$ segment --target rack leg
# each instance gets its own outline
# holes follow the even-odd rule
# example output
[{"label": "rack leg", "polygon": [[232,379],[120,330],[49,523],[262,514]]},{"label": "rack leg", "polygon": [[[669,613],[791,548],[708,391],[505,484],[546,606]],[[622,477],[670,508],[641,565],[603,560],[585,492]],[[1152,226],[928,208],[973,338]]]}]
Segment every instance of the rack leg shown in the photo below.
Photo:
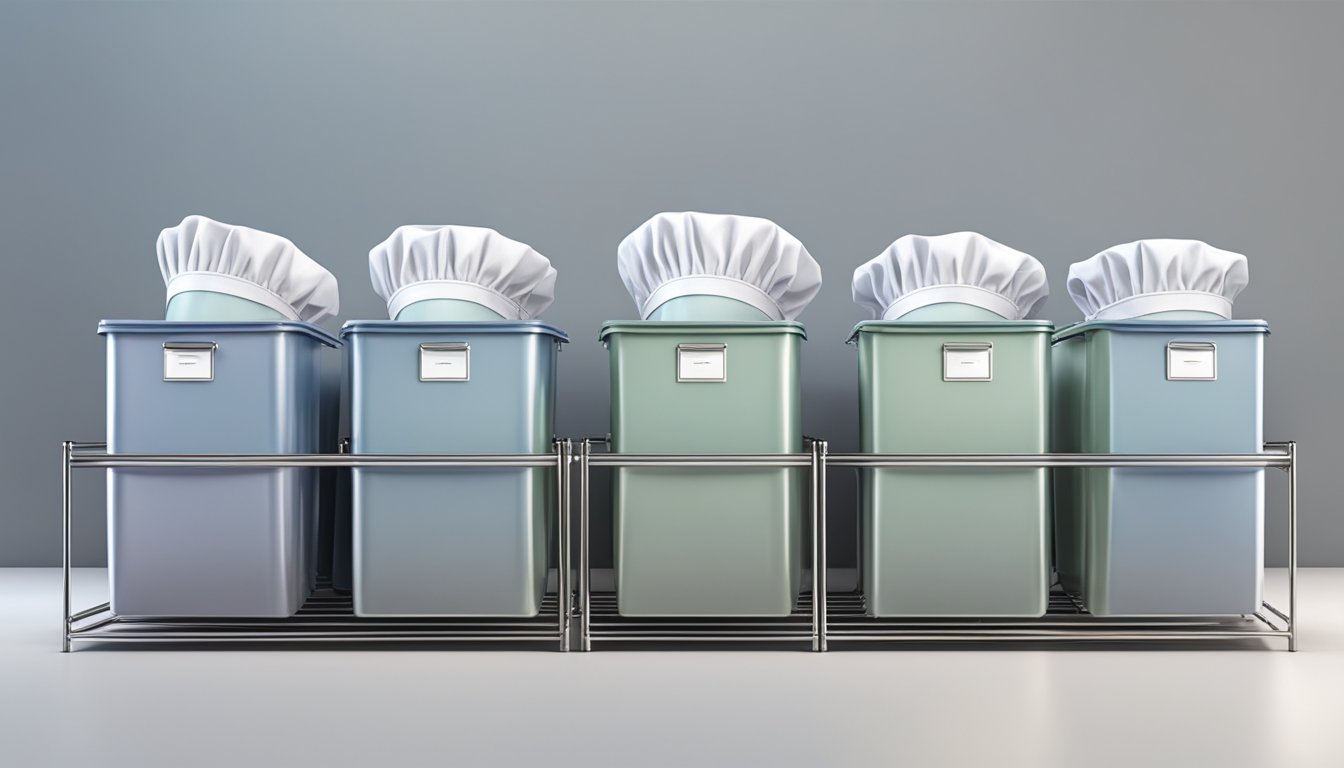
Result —
[{"label": "rack leg", "polygon": [[71,563],[72,507],[71,458],[73,442],[65,440],[62,444],[62,497],[63,501],[62,520],[63,539],[62,560],[63,613],[62,618],[62,653],[71,652]]},{"label": "rack leg", "polygon": [[590,471],[589,458],[591,450],[591,440],[585,439],[581,442],[580,453],[579,482],[579,539],[580,551],[578,575],[580,634],[580,650],[584,652],[592,651],[591,632],[590,513]]},{"label": "rack leg", "polygon": [[822,492],[821,442],[816,440],[810,440],[811,456],[809,486],[809,524],[811,528],[812,602],[812,651],[817,652],[825,651],[825,641],[823,632],[825,601],[822,594],[824,587],[822,545],[822,529],[821,524]]},{"label": "rack leg", "polygon": [[871,477],[875,476],[876,471],[854,468],[854,475],[859,498],[859,503],[855,519],[855,544],[856,562],[855,593],[862,596],[865,590],[864,577],[865,564],[864,539],[864,522],[863,495],[865,491],[865,483],[870,481]]},{"label": "rack leg", "polygon": [[571,593],[569,587],[569,564],[568,560],[569,544],[568,485],[568,461],[567,440],[555,440],[556,460],[556,547],[557,580],[556,585],[557,615],[559,642],[559,650],[566,653],[569,649],[569,618],[571,610]]},{"label": "rack leg", "polygon": [[1288,517],[1289,563],[1288,650],[1294,653],[1297,649],[1298,632],[1297,585],[1298,554],[1297,549],[1297,456],[1296,443],[1291,441],[1287,445],[1289,455],[1288,476]]},{"label": "rack leg", "polygon": [[817,445],[817,480],[818,484],[817,497],[817,505],[814,537],[817,542],[816,558],[814,562],[814,568],[817,574],[814,604],[820,604],[817,610],[819,650],[823,652],[828,650],[827,631],[828,599],[827,514],[827,466],[828,442],[822,440]]}]

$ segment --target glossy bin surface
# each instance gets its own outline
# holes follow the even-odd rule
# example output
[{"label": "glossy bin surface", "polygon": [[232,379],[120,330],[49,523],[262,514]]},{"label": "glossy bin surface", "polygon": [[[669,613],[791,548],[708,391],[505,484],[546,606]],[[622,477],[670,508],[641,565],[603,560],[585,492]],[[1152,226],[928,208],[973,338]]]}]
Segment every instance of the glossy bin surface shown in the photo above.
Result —
[{"label": "glossy bin surface", "polygon": [[[109,565],[112,611],[123,616],[190,616],[283,617],[295,613],[313,587],[317,540],[318,470],[298,468],[256,469],[121,469],[107,470]],[[340,343],[315,326],[294,322],[199,323],[156,321],[103,321],[99,327],[107,347],[107,432],[109,453],[311,453],[333,448],[322,444],[321,354]],[[213,345],[213,380],[165,381],[165,344]]]},{"label": "glossy bin surface", "polygon": [[[1041,616],[1046,610],[1050,576],[1050,515],[1048,470],[1012,468],[964,469],[902,469],[861,470],[861,522],[862,580],[868,614],[881,617],[952,616]],[[867,453],[1044,453],[1048,447],[1049,345],[1052,326],[1047,322],[1006,320],[991,322],[939,322],[875,321],[858,324],[851,338],[859,352],[859,401],[861,450]],[[944,345],[989,345],[990,380],[944,380]]]},{"label": "glossy bin surface", "polygon": [[[624,468],[614,470],[613,519],[618,608],[624,616],[783,616],[792,612],[800,588],[803,473],[798,469]],[[801,324],[789,322],[650,322],[607,323],[600,336],[610,349],[612,451],[639,453],[790,453],[802,450],[799,356],[804,334]],[[678,381],[678,345],[724,345],[725,376],[723,381]]]},{"label": "glossy bin surface", "polygon": [[[532,616],[538,613],[545,588],[552,530],[554,470],[532,468],[358,468],[353,471],[353,583],[356,614],[363,616]],[[537,322],[445,322],[358,321],[345,324],[342,334],[347,343],[351,391],[352,452],[356,453],[451,454],[534,454],[553,451],[557,354],[566,337],[560,330]],[[469,367],[466,380],[421,380],[422,345],[466,345]]]},{"label": "glossy bin surface", "polygon": [[[1061,582],[1098,615],[1233,615],[1258,611],[1262,595],[1264,470],[1260,469],[1087,469],[1057,471],[1056,538]],[[1263,445],[1263,341],[1269,327],[1262,321],[1178,321],[1133,320],[1082,323],[1062,330],[1054,336],[1056,444],[1059,451],[1110,453],[1256,453]],[[1215,380],[1168,380],[1167,359],[1171,342],[1211,344],[1217,349]]]}]

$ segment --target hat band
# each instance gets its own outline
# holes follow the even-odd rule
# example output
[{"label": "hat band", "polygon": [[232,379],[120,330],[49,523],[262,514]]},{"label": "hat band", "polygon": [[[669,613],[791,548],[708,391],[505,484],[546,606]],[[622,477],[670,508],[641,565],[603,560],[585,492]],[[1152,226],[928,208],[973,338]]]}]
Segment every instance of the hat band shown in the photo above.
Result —
[{"label": "hat band", "polygon": [[180,293],[195,291],[206,291],[236,296],[270,308],[280,313],[289,320],[300,321],[301,317],[295,308],[275,293],[258,284],[240,277],[217,272],[196,271],[180,273],[171,278],[167,284],[167,302]]},{"label": "hat band", "polygon": [[641,317],[645,320],[661,305],[675,298],[694,295],[722,296],[743,302],[759,310],[776,322],[785,318],[776,301],[757,286],[736,278],[714,275],[690,275],[671,279],[658,286],[642,304]]},{"label": "hat band", "polygon": [[1140,294],[1125,298],[1107,305],[1088,315],[1086,320],[1114,320],[1140,317],[1158,312],[1173,311],[1200,311],[1216,314],[1225,319],[1231,319],[1232,301],[1223,296],[1203,291],[1169,291]]},{"label": "hat band", "polygon": [[399,289],[390,296],[387,301],[389,317],[394,319],[407,307],[417,302],[435,299],[452,299],[465,300],[484,306],[505,319],[514,320],[531,319],[522,306],[499,293],[477,283],[455,280],[429,280],[409,284]]},{"label": "hat band", "polygon": [[1022,319],[1023,314],[1015,302],[1000,294],[978,286],[959,284],[940,284],[917,289],[900,297],[886,308],[881,319],[886,320],[894,320],[917,309],[939,303],[955,303],[968,304],[985,309],[1010,320]]}]

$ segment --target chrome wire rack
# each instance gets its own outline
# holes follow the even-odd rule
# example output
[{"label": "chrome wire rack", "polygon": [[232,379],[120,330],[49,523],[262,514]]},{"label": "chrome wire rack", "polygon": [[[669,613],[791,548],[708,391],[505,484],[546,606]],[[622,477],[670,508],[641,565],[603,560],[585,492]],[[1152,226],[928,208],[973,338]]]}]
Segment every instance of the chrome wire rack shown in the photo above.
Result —
[{"label": "chrome wire rack", "polygon": [[[1297,448],[1293,442],[1266,443],[1259,454],[829,454],[827,442],[808,438],[809,453],[772,455],[669,455],[592,453],[593,446],[610,444],[604,437],[581,441],[578,454],[580,548],[578,586],[580,649],[591,650],[595,642],[757,642],[810,641],[813,651],[827,651],[831,642],[956,643],[993,641],[1062,642],[1097,641],[1123,643],[1139,642],[1285,640],[1290,651],[1297,650]],[[1279,468],[1287,473],[1288,596],[1286,612],[1266,601],[1255,614],[1230,617],[1174,616],[1119,618],[1091,616],[1079,600],[1059,590],[1052,591],[1045,617],[1025,619],[971,618],[875,618],[867,615],[862,588],[845,593],[828,593],[826,553],[826,474],[833,466],[863,469],[940,468],[1136,468]],[[811,544],[811,592],[804,594],[792,616],[778,619],[697,618],[636,619],[619,616],[614,593],[591,590],[591,533],[589,495],[592,467],[807,467],[810,471],[809,519],[814,533]]]},{"label": "chrome wire rack", "polygon": [[[645,643],[799,644],[825,652],[830,642],[929,644],[995,641],[1106,641],[1113,643],[1285,639],[1289,650],[1297,650],[1297,448],[1294,442],[1266,443],[1262,453],[1114,455],[1084,454],[829,454],[826,441],[807,438],[808,451],[791,454],[684,455],[593,453],[593,447],[609,445],[605,437],[579,441],[555,440],[553,453],[516,455],[184,454],[107,454],[105,443],[63,443],[63,585],[62,650],[69,652],[74,643],[288,644],[387,644],[552,643],[562,651],[570,650],[571,624],[578,623],[579,647],[587,652],[596,644]],[[545,597],[539,616],[525,619],[431,618],[356,618],[350,599],[321,584],[297,615],[282,619],[187,618],[138,619],[116,616],[108,603],[72,612],[71,567],[73,499],[71,477],[74,468],[176,468],[196,469],[310,467],[556,468],[556,588]],[[1286,612],[1267,602],[1254,614],[1238,617],[1107,618],[1091,616],[1077,599],[1058,591],[1051,593],[1047,615],[1038,619],[874,618],[866,615],[863,591],[828,593],[826,552],[826,486],[828,470],[835,467],[866,469],[1002,467],[1036,468],[1097,467],[1277,468],[1287,472],[1288,595]],[[619,616],[615,592],[593,589],[590,496],[593,467],[681,467],[796,468],[809,470],[810,583],[791,615],[777,618],[719,617],[635,618]],[[573,576],[571,556],[571,465],[578,463],[579,524],[577,578]]]},{"label": "chrome wire rack", "polygon": [[1297,591],[1297,448],[1295,442],[1270,442],[1257,454],[955,454],[933,455],[879,454],[838,454],[821,456],[826,466],[864,469],[1017,467],[1022,468],[1278,468],[1287,472],[1288,593],[1286,613],[1265,600],[1255,614],[1227,617],[1177,616],[1137,617],[1102,617],[1090,615],[1079,601],[1057,589],[1051,593],[1046,616],[1026,619],[956,618],[875,618],[866,615],[862,591],[829,597],[832,606],[823,629],[825,641],[910,642],[1023,641],[1046,642],[1110,641],[1115,642],[1202,640],[1206,641],[1272,639],[1286,640],[1288,650],[1297,651],[1296,599]]},{"label": "chrome wire rack", "polygon": [[[825,441],[806,437],[809,452],[789,454],[681,455],[661,454],[593,453],[593,446],[610,446],[608,437],[583,439],[579,444],[579,555],[578,588],[579,648],[589,652],[596,643],[788,643],[809,644],[813,651],[825,651],[826,578],[825,573]],[[619,615],[616,593],[592,590],[590,492],[592,467],[693,468],[804,468],[809,470],[807,513],[812,564],[809,592],[804,591],[791,615],[782,617],[626,617]]]},{"label": "chrome wire rack", "polygon": [[[572,608],[570,548],[565,545],[570,535],[569,487],[572,446],[568,440],[555,440],[553,453],[505,455],[270,454],[108,454],[104,443],[63,443],[63,602],[62,651],[69,652],[75,642],[206,644],[327,644],[331,643],[428,644],[554,643],[562,652],[569,649]],[[71,592],[72,500],[71,472],[75,468],[306,468],[395,467],[482,468],[556,468],[556,589],[545,596],[538,616],[530,618],[367,618],[355,616],[352,601],[321,583],[295,616],[277,619],[221,618],[131,618],[114,615],[108,602],[73,613]]]}]

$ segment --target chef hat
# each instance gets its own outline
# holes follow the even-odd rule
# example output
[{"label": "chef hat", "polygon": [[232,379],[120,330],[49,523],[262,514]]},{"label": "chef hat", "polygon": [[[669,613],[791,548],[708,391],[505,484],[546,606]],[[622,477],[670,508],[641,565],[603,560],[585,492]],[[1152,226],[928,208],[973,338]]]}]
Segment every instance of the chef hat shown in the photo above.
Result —
[{"label": "chef hat", "polygon": [[389,316],[395,318],[412,303],[433,299],[458,299],[480,304],[508,320],[532,319],[553,303],[557,272],[546,258],[527,245],[508,238],[491,229],[459,225],[436,226],[400,226],[384,241],[369,252],[370,273],[374,289],[387,303]]},{"label": "chef hat", "polygon": [[659,306],[672,299],[692,295],[716,295],[738,300],[758,309],[773,320],[794,320],[818,293],[821,283],[820,267],[797,238],[767,219],[751,217],[690,212],[658,213],[626,237],[618,247],[618,271],[643,318],[648,318]]},{"label": "chef hat", "polygon": [[338,282],[332,274],[308,257],[286,238],[246,227],[230,225],[198,215],[189,215],[179,225],[162,230],[157,241],[158,262],[167,287],[167,300],[183,292],[204,291],[232,295],[260,304],[278,312],[288,319],[315,323],[335,315],[339,310]]},{"label": "chef hat", "polygon": [[897,239],[885,252],[854,270],[853,300],[877,319],[889,320],[898,318],[916,309],[938,303],[957,303],[973,305],[993,312],[1009,320],[1018,320],[1033,316],[1049,295],[1045,268],[1033,257],[973,232],[959,232],[936,236],[907,235]]},{"label": "chef hat", "polygon": [[1182,310],[1208,312],[1230,319],[1232,301],[1248,284],[1248,268],[1245,256],[1216,248],[1197,240],[1153,239],[1118,245],[1070,267],[1067,288],[1074,301],[1088,319],[1111,320],[1138,317],[1158,312]]}]

